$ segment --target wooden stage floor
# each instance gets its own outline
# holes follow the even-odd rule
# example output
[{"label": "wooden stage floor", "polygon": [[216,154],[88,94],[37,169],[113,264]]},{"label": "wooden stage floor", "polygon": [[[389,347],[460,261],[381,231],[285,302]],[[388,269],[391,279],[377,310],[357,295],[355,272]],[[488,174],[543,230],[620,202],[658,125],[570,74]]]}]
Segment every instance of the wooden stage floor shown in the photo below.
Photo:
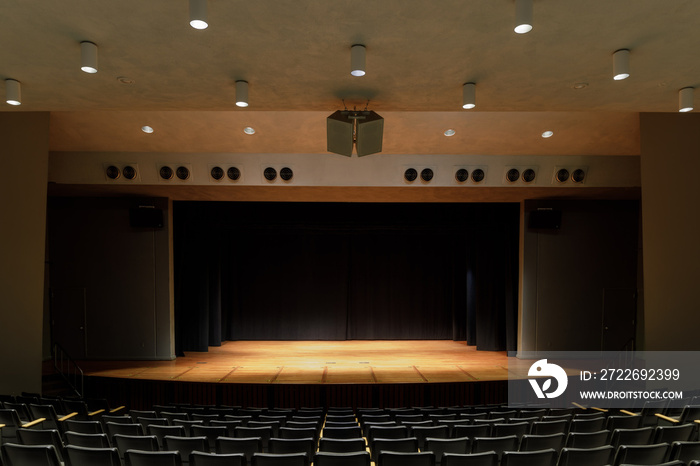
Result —
[{"label": "wooden stage floor", "polygon": [[244,341],[224,342],[221,347],[211,347],[209,352],[189,352],[173,361],[80,361],[86,376],[126,379],[237,384],[408,384],[492,381],[507,381],[509,372],[507,352],[478,351],[464,342],[444,340],[403,340],[399,341]]}]

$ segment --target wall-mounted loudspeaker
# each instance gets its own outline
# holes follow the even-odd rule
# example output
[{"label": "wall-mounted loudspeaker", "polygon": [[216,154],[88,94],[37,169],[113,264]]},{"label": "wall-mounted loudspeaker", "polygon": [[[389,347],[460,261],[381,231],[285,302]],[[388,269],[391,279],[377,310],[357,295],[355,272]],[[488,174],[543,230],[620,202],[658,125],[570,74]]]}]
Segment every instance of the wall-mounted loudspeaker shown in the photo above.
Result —
[{"label": "wall-mounted loudspeaker", "polygon": [[240,178],[241,174],[240,170],[236,167],[230,167],[227,171],[227,175],[230,180],[236,181]]},{"label": "wall-mounted loudspeaker", "polygon": [[576,183],[581,183],[584,181],[586,174],[584,170],[582,169],[575,169],[571,176],[572,181]]},{"label": "wall-mounted loudspeaker", "polygon": [[483,169],[478,168],[472,171],[472,173],[471,178],[473,182],[478,183],[483,181],[485,177],[485,173]]},{"label": "wall-mounted loudspeaker", "polygon": [[130,165],[126,165],[122,170],[123,176],[124,174],[125,179],[132,180],[136,178],[137,174],[136,169]]},{"label": "wall-mounted loudspeaker", "polygon": [[139,206],[130,209],[129,213],[130,223],[130,227],[141,228],[163,228],[164,224],[163,213],[162,209],[158,209],[153,206]]},{"label": "wall-mounted loudspeaker", "polygon": [[428,182],[432,180],[434,175],[434,174],[433,170],[429,168],[426,168],[421,171],[421,178],[424,182]]},{"label": "wall-mounted loudspeaker", "polygon": [[167,166],[162,166],[159,171],[159,175],[161,178],[165,180],[169,180],[173,178],[174,174],[174,173],[171,167]]},{"label": "wall-mounted loudspeaker", "polygon": [[526,183],[530,183],[534,181],[536,177],[536,173],[534,169],[529,168],[525,170],[524,170],[522,174],[522,180]]},{"label": "wall-mounted loudspeaker", "polygon": [[530,212],[528,220],[528,228],[536,230],[552,230],[559,229],[561,225],[561,220],[562,214],[560,210],[548,209],[540,209]]},{"label": "wall-mounted loudspeaker", "polygon": [[457,170],[455,174],[455,178],[458,182],[462,183],[467,181],[469,177],[469,174],[467,169],[462,168]]},{"label": "wall-mounted loudspeaker", "polygon": [[107,177],[108,178],[113,180],[117,179],[121,176],[121,172],[118,167],[114,166],[115,165],[111,165],[107,167],[105,172]]},{"label": "wall-mounted loudspeaker", "polygon": [[293,170],[287,167],[285,167],[280,170],[280,176],[284,181],[288,181],[292,179],[293,175]]},{"label": "wall-mounted loudspeaker", "polygon": [[179,179],[184,181],[190,178],[190,169],[184,166],[178,166],[176,170],[176,175]]},{"label": "wall-mounted loudspeaker", "polygon": [[267,167],[264,171],[264,176],[266,180],[271,181],[275,180],[277,176],[277,170],[271,167]]},{"label": "wall-mounted loudspeaker", "polygon": [[561,183],[566,182],[569,178],[570,175],[568,170],[564,168],[562,168],[557,171],[555,176],[557,181]]},{"label": "wall-mounted loudspeaker", "polygon": [[407,168],[404,173],[404,177],[406,181],[411,182],[415,181],[417,179],[418,173],[416,169],[412,168]]},{"label": "wall-mounted loudspeaker", "polygon": [[224,172],[222,168],[217,166],[211,168],[211,176],[214,180],[219,181],[224,177]]},{"label": "wall-mounted loudspeaker", "polygon": [[515,168],[511,168],[506,174],[506,180],[511,183],[515,182],[520,178],[520,174],[519,170]]}]

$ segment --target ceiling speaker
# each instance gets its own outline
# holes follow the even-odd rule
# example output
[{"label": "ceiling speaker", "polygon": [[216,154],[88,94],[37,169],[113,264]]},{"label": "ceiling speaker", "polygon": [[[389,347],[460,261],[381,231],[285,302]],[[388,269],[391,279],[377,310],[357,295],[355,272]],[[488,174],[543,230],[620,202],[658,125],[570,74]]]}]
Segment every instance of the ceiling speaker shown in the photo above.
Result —
[{"label": "ceiling speaker", "polygon": [[[365,118],[357,120],[356,141],[356,150],[359,157],[381,152],[382,151],[383,129],[384,118],[373,111],[369,111]],[[368,112],[361,112],[364,114]]]},{"label": "ceiling speaker", "polygon": [[348,112],[338,110],[327,118],[327,150],[330,152],[350,157],[353,151],[353,144],[354,140],[353,135],[354,125],[353,120],[349,119]]},{"label": "ceiling speaker", "polygon": [[434,175],[433,170],[429,168],[426,168],[421,171],[421,179],[426,182],[427,182],[431,181]]},{"label": "ceiling speaker", "polygon": [[473,182],[478,183],[484,180],[485,176],[485,171],[484,173],[483,169],[478,168],[472,171],[472,175],[471,177]]},{"label": "ceiling speaker", "polygon": [[576,183],[582,183],[584,180],[586,175],[584,170],[582,169],[577,169],[572,173],[571,177],[572,181]]}]

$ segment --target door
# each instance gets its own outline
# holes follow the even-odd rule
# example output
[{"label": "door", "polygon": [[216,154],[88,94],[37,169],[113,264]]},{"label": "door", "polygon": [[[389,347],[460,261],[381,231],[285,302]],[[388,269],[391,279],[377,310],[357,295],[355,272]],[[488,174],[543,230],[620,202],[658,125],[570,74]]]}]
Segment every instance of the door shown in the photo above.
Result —
[{"label": "door", "polygon": [[605,288],[603,291],[603,316],[602,339],[602,351],[614,351],[631,350],[635,349],[634,344],[636,329],[636,317],[637,309],[636,289],[632,288]]},{"label": "door", "polygon": [[86,335],[85,331],[86,309],[86,288],[53,288],[50,295],[51,299],[50,311],[51,313],[52,343],[57,343],[67,352],[70,357],[76,359],[86,359]]}]

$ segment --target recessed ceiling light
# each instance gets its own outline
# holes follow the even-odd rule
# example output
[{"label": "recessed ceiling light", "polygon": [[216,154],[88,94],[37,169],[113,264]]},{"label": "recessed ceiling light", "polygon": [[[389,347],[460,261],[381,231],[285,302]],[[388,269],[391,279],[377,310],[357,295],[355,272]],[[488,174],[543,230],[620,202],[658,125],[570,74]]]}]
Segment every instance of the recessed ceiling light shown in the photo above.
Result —
[{"label": "recessed ceiling light", "polygon": [[572,87],[577,90],[583,89],[587,87],[588,87],[589,84],[585,82],[576,82],[578,83],[574,83]]},{"label": "recessed ceiling light", "polygon": [[541,138],[549,138],[553,136],[553,131],[547,130],[548,131],[544,131],[541,136],[543,137]]},{"label": "recessed ceiling light", "polygon": [[127,85],[131,85],[135,83],[136,82],[132,79],[122,76],[118,77],[117,76],[117,81],[121,84]]},{"label": "recessed ceiling light", "polygon": [[252,135],[256,132],[254,128],[250,127],[245,127],[243,131],[244,131],[245,134]]},{"label": "recessed ceiling light", "polygon": [[444,135],[448,137],[452,136],[456,134],[456,131],[453,129],[448,129],[444,131]]},{"label": "recessed ceiling light", "polygon": [[150,126],[144,126],[140,129],[145,133],[150,134],[154,132],[154,129]]}]

